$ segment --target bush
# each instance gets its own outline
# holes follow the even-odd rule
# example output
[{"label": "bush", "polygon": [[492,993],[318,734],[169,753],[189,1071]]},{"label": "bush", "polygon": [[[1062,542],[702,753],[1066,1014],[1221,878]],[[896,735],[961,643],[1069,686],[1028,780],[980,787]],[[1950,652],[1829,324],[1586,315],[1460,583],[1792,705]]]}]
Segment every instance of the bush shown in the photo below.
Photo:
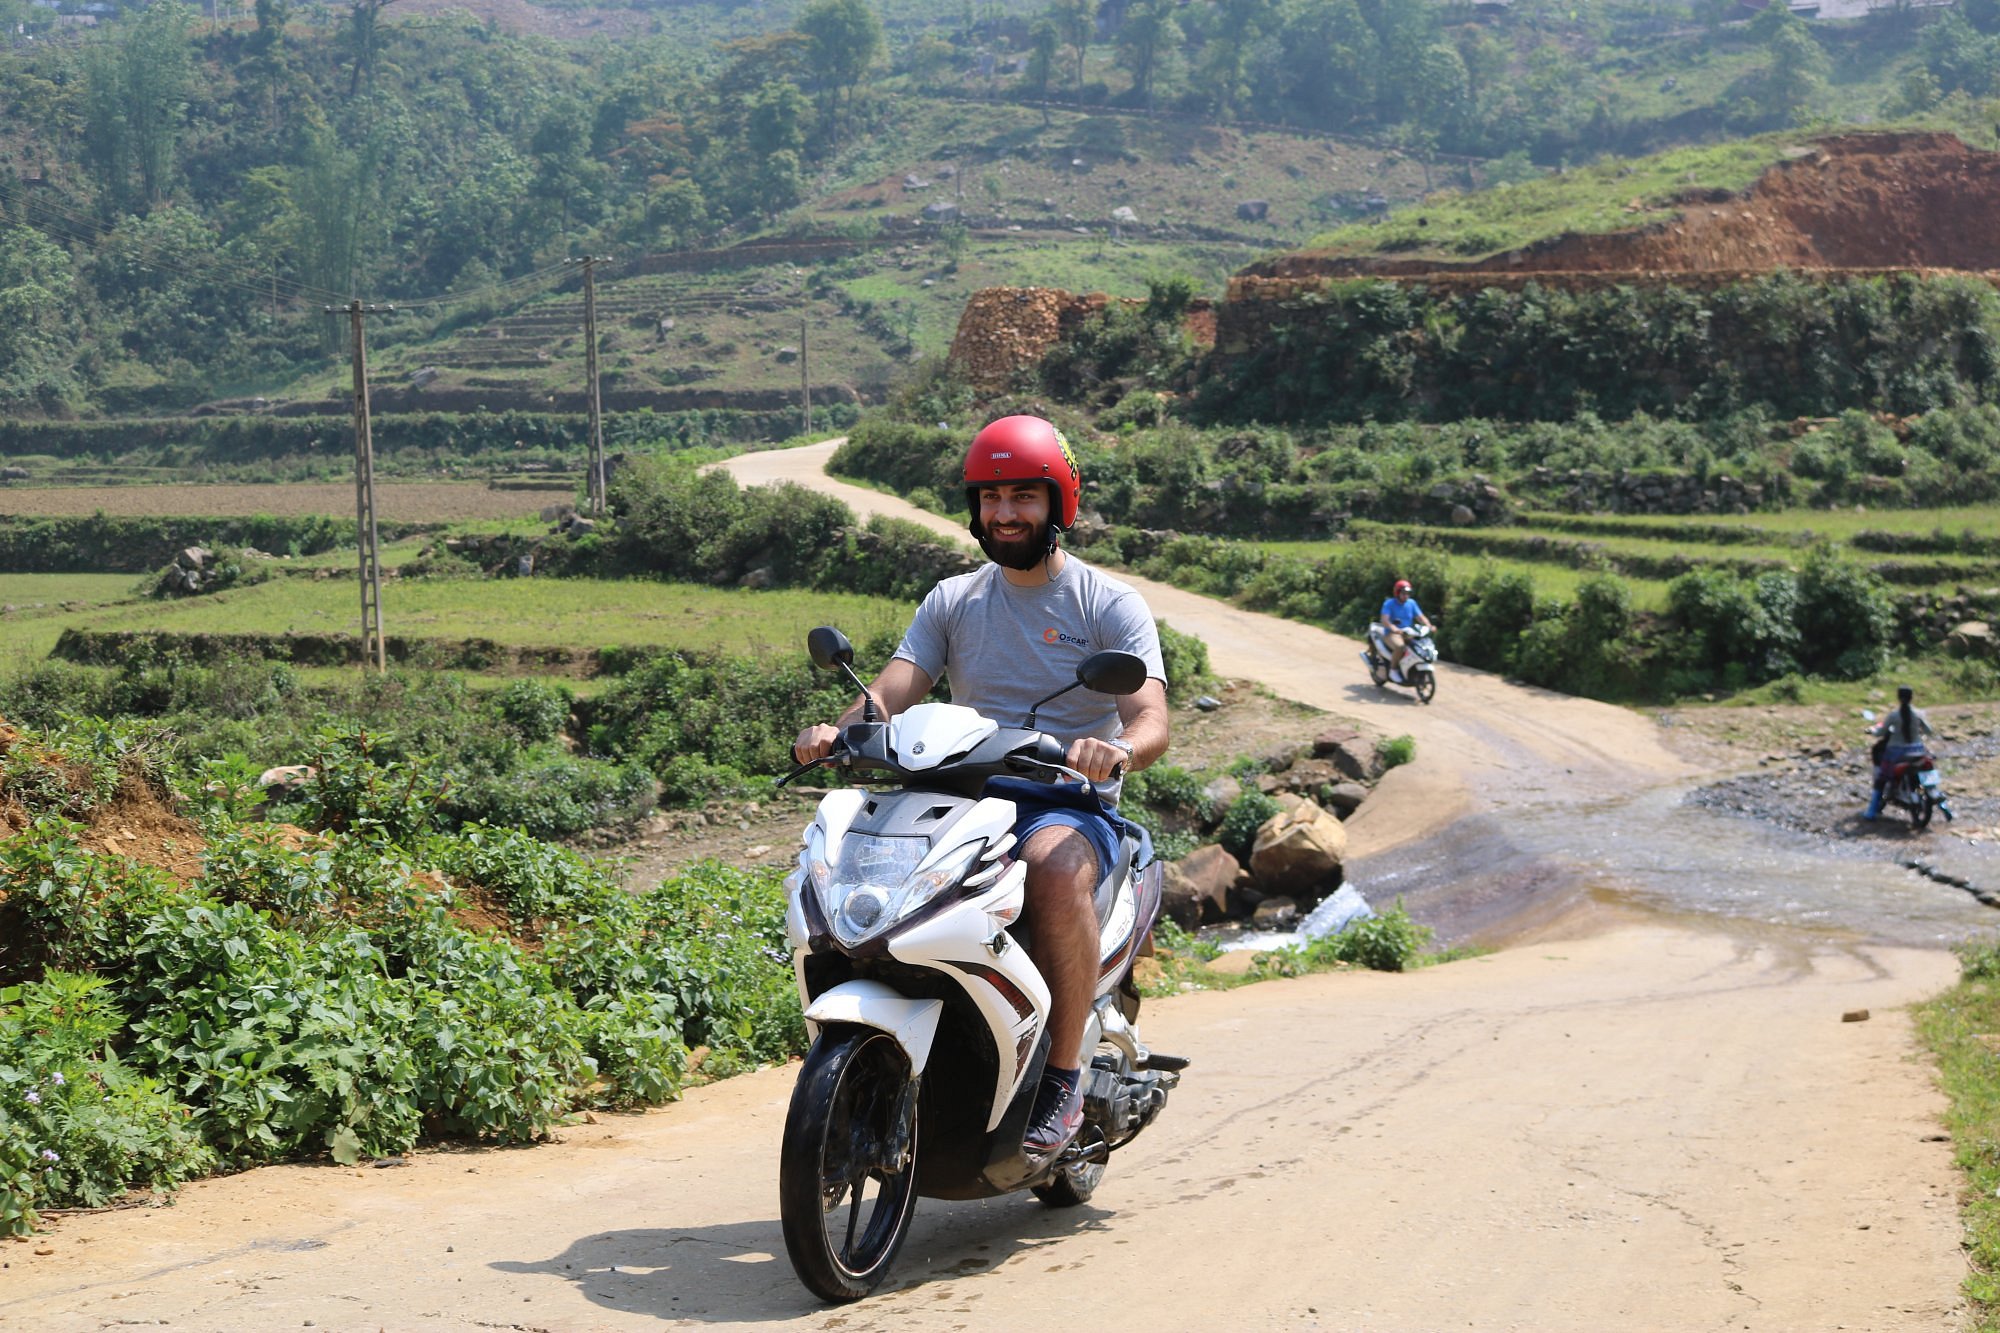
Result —
[{"label": "bush", "polygon": [[1399,735],[1392,738],[1383,738],[1377,741],[1376,752],[1386,769],[1397,767],[1414,761],[1416,749],[1415,739],[1408,735]]},{"label": "bush", "polygon": [[1387,912],[1355,922],[1339,933],[1314,939],[1304,947],[1310,961],[1344,963],[1381,971],[1401,972],[1418,965],[1433,938],[1433,930],[1410,919],[1400,897]]},{"label": "bush", "polygon": [[566,686],[530,678],[511,682],[495,696],[493,703],[494,713],[505,723],[516,731],[524,742],[532,744],[553,740],[567,723],[574,698],[573,694]]},{"label": "bush", "polygon": [[37,1207],[101,1207],[132,1186],[167,1187],[210,1166],[212,1158],[179,1106],[159,1085],[120,1060],[111,1044],[125,1024],[110,996],[111,983],[103,977],[54,971],[38,981],[0,990],[0,1235],[27,1234]]},{"label": "bush", "polygon": [[1246,790],[1230,806],[1224,814],[1216,833],[1216,840],[1240,862],[1247,863],[1258,831],[1264,823],[1281,812],[1281,808],[1275,799],[1259,791]]},{"label": "bush", "polygon": [[1855,680],[1873,673],[1885,665],[1894,627],[1893,603],[1886,584],[1871,572],[1840,560],[1829,547],[1815,547],[1798,576],[1795,620],[1801,666],[1806,672]]}]

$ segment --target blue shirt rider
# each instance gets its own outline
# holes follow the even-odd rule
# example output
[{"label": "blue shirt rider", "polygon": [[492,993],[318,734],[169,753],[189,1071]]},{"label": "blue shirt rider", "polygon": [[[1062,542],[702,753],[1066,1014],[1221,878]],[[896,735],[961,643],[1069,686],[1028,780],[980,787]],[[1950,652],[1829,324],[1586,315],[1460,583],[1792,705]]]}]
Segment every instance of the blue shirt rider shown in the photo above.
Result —
[{"label": "blue shirt rider", "polygon": [[1432,625],[1412,595],[1411,586],[1407,580],[1398,579],[1393,583],[1391,596],[1382,604],[1379,620],[1386,632],[1383,636],[1392,672],[1400,681],[1400,664],[1405,645],[1404,632],[1414,624],[1420,624],[1427,629]]}]

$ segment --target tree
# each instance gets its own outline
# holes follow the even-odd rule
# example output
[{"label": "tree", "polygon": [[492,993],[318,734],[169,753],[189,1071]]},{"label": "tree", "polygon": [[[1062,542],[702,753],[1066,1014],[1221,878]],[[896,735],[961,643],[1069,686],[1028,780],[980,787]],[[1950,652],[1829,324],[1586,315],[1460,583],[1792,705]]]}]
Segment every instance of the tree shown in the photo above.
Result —
[{"label": "tree", "polygon": [[803,93],[795,86],[785,81],[765,84],[749,102],[745,124],[745,143],[752,157],[764,157],[782,150],[800,154],[805,148],[810,105]]},{"label": "tree", "polygon": [[395,0],[354,0],[349,16],[348,37],[354,59],[349,89],[349,97],[357,96],[364,79],[372,86],[378,47],[381,12]]},{"label": "tree", "polygon": [[1165,56],[1178,48],[1186,40],[1173,12],[1173,0],[1137,0],[1128,11],[1117,35],[1116,44],[1120,64],[1132,75],[1134,96],[1149,109],[1153,106],[1154,84]]},{"label": "tree", "polygon": [[75,388],[71,368],[75,353],[75,332],[67,312],[74,308],[75,296],[68,254],[28,227],[0,228],[0,404],[53,407]]},{"label": "tree", "polygon": [[880,19],[864,0],[812,0],[799,19],[798,30],[811,40],[806,57],[817,80],[832,93],[836,117],[842,93],[851,104],[852,92],[883,49],[883,33]]},{"label": "tree", "polygon": [[[329,298],[356,295],[369,239],[368,219],[373,217],[377,182],[372,153],[348,151],[325,126],[314,126],[303,133],[299,163],[293,172],[289,191],[293,208],[291,227],[300,278],[309,288]],[[322,346],[333,351],[340,346],[346,333],[329,319],[322,329]]]},{"label": "tree", "polygon": [[[189,40],[193,12],[177,0],[162,0],[125,25],[115,46],[94,47],[86,57],[85,145],[109,211],[122,211],[135,202],[154,203],[163,198],[172,173],[193,68]],[[131,178],[137,172],[137,191]]]},{"label": "tree", "polygon": [[1095,33],[1098,0],[1054,0],[1047,15],[1074,56],[1072,85],[1076,102],[1081,103],[1087,50]]},{"label": "tree", "polygon": [[1042,104],[1044,125],[1049,124],[1049,112],[1047,104],[1050,83],[1056,67],[1056,58],[1061,46],[1061,37],[1056,22],[1044,16],[1033,24],[1029,32],[1029,54],[1025,71],[1025,79],[1037,102]]},{"label": "tree", "polygon": [[1755,116],[1762,121],[1791,125],[1821,97],[1826,89],[1830,61],[1804,22],[1775,4],[1752,22],[1751,31],[1761,31],[1769,62],[1750,83],[1748,100]]}]

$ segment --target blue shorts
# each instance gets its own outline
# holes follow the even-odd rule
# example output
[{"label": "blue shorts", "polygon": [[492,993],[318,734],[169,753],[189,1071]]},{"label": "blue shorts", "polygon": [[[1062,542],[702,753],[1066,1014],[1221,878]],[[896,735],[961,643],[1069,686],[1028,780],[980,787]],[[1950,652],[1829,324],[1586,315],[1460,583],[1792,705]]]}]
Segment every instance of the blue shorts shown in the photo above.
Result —
[{"label": "blue shorts", "polygon": [[1084,835],[1096,854],[1098,867],[1095,879],[1101,880],[1118,861],[1120,842],[1126,821],[1104,808],[1095,796],[1086,796],[1074,785],[1064,786],[1005,777],[989,779],[984,794],[1009,799],[1016,803],[1017,817],[1012,831],[1022,844],[1034,833],[1049,826],[1073,828]]}]

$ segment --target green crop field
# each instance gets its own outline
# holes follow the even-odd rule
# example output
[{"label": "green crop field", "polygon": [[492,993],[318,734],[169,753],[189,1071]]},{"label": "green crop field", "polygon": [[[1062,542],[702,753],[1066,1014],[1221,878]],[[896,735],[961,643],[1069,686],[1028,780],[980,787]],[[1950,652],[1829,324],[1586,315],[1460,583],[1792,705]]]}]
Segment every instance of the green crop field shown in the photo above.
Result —
[{"label": "green crop field", "polygon": [[[607,646],[714,649],[732,653],[802,654],[806,632],[815,625],[834,624],[856,639],[879,630],[902,628],[912,608],[889,599],[793,590],[751,592],[649,580],[521,580],[389,581],[383,587],[382,612],[385,634],[445,640],[486,639],[508,646],[545,647]],[[47,655],[64,628],[264,635],[358,632],[359,594],[353,579],[280,579],[211,596],[39,615],[8,627],[7,666]]]}]

